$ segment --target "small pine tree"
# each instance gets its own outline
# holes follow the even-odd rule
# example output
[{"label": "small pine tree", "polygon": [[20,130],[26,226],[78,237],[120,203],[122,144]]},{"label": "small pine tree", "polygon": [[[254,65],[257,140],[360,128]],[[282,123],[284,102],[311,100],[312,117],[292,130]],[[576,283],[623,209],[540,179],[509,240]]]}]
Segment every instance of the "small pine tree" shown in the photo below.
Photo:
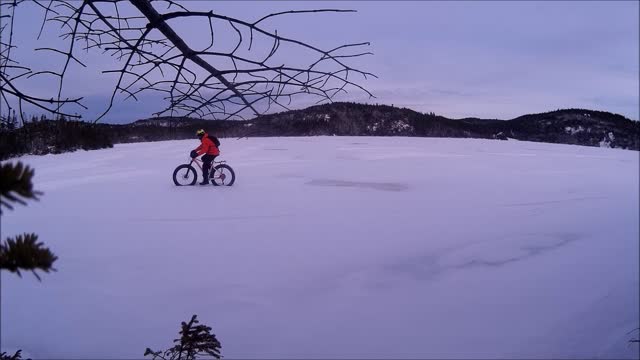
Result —
[{"label": "small pine tree", "polygon": [[9,116],[7,120],[7,128],[8,130],[12,130],[16,129],[17,125],[17,119],[16,114],[14,109],[12,115]]},{"label": "small pine tree", "polygon": [[203,325],[198,325],[197,315],[193,315],[191,319],[188,323],[182,322],[181,324],[180,339],[174,339],[175,346],[165,351],[154,351],[147,347],[143,356],[152,356],[152,360],[195,360],[199,356],[211,356],[218,360],[222,358],[220,352],[221,344],[217,339],[215,335],[210,333],[211,327]]}]

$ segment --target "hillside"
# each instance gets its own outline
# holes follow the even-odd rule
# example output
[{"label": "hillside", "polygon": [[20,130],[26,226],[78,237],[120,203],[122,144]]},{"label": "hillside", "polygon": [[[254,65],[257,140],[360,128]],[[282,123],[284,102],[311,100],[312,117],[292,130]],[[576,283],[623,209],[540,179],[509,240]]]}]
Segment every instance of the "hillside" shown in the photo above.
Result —
[{"label": "hillside", "polygon": [[[433,114],[422,114],[409,109],[382,105],[371,105],[351,103],[334,103],[309,107],[309,108],[267,115],[249,121],[233,122],[166,118],[141,120],[132,124],[133,127],[174,127],[176,135],[189,137],[196,127],[205,127],[224,136],[303,136],[326,135],[351,136],[397,136],[493,138],[500,132],[511,138],[530,141],[598,146],[604,139],[615,147],[640,150],[640,123],[612,113],[580,109],[569,109],[537,114],[526,115],[510,120],[484,119],[471,118],[463,119],[451,119]],[[613,136],[613,142],[609,137],[610,132]]]}]

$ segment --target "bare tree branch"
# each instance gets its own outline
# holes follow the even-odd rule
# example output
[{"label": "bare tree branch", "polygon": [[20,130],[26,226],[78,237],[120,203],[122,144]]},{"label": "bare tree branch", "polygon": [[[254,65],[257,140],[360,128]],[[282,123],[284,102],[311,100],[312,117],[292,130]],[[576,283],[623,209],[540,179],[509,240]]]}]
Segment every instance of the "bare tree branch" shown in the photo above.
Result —
[{"label": "bare tree branch", "polygon": [[[283,11],[265,15],[254,21],[247,21],[212,12],[189,11],[184,5],[171,0],[34,0],[43,11],[44,16],[38,39],[47,23],[59,25],[61,39],[67,43],[64,50],[49,46],[38,47],[34,51],[50,51],[65,57],[62,70],[45,69],[33,72],[29,66],[18,65],[13,58],[13,27],[17,5],[24,0],[0,0],[0,6],[10,10],[10,14],[3,13],[1,19],[10,21],[4,25],[0,23],[0,34],[9,34],[6,44],[0,37],[0,94],[3,101],[16,100],[19,105],[23,102],[60,115],[67,105],[80,105],[81,98],[64,98],[62,94],[67,72],[76,65],[88,66],[77,53],[76,42],[81,42],[81,51],[99,50],[123,64],[117,69],[103,71],[104,74],[117,74],[117,80],[106,108],[96,121],[106,116],[113,107],[118,93],[135,100],[144,92],[164,93],[168,106],[154,114],[211,116],[224,119],[243,118],[246,111],[255,116],[271,111],[272,106],[287,108],[297,96],[317,97],[319,102],[330,101],[339,94],[355,89],[373,97],[366,88],[353,79],[354,74],[365,80],[375,75],[346,63],[373,54],[362,48],[370,46],[367,42],[340,45],[327,50],[261,26],[271,20],[284,16],[313,15],[325,13],[353,13],[353,10],[329,9]],[[37,97],[18,90],[17,81],[34,78],[41,75],[54,76],[59,82],[56,100]],[[200,19],[205,20],[209,33],[209,40],[204,49],[198,51],[176,32],[173,21],[190,22]],[[315,57],[310,63],[296,65],[294,60],[279,62],[282,46],[287,45],[287,51],[299,51]],[[177,10],[164,13],[158,11],[154,5],[164,5]],[[217,40],[222,36],[231,42],[231,50],[222,50],[224,41]],[[256,49],[256,41],[261,43],[260,49]],[[215,32],[229,30],[221,35]],[[129,5],[125,11],[119,7]]]}]

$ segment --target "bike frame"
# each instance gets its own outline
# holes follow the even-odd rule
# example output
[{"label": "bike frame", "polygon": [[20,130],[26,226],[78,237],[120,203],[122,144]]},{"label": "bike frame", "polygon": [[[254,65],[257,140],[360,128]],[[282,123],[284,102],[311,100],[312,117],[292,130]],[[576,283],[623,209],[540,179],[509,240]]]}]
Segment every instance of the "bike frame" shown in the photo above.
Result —
[{"label": "bike frame", "polygon": [[[202,173],[203,170],[203,163],[201,159],[197,158],[191,158],[189,165],[192,165],[194,162],[200,169]],[[220,164],[225,163],[227,162],[223,160],[224,161],[213,161],[212,164],[210,171],[211,172],[215,172],[216,170],[214,165],[216,164]]]}]

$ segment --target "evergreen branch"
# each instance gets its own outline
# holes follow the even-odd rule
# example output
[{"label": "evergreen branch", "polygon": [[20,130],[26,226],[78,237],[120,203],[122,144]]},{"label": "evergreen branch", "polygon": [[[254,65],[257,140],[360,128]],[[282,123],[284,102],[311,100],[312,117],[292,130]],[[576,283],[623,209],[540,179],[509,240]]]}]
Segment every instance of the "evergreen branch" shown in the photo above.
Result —
[{"label": "evergreen branch", "polygon": [[38,280],[42,280],[36,272],[38,270],[45,272],[56,271],[53,267],[53,263],[58,259],[48,248],[43,247],[43,243],[37,242],[38,236],[35,234],[25,234],[19,235],[14,238],[8,238],[4,243],[0,243],[0,270],[7,270],[21,276],[20,270],[27,271],[31,271]]},{"label": "evergreen branch", "polygon": [[[23,360],[21,356],[21,351],[23,350],[18,350],[12,355],[7,354],[9,353],[4,352],[0,353],[0,360]],[[23,359],[26,360],[32,360],[30,359]]]},{"label": "evergreen branch", "polygon": [[38,196],[43,193],[33,190],[32,179],[35,171],[28,166],[24,166],[21,162],[15,164],[7,163],[0,165],[0,214],[2,214],[2,205],[13,210],[11,203],[18,203],[26,206],[25,199],[29,199],[38,200]]}]

